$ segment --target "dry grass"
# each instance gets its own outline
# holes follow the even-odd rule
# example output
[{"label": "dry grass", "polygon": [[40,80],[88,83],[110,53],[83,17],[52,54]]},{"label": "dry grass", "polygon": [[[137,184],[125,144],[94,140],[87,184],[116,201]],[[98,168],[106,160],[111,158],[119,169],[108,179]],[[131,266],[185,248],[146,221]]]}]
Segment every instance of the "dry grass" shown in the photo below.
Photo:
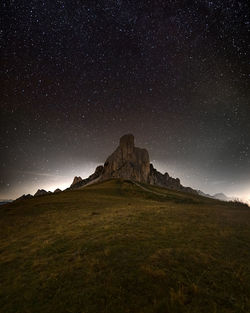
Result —
[{"label": "dry grass", "polygon": [[62,193],[14,203],[3,206],[0,210],[1,239],[0,244],[0,311],[5,313],[16,312],[61,312],[87,313],[94,312],[122,313],[129,312],[143,313],[190,312],[250,312],[250,210],[244,207],[231,205],[218,201],[150,186],[158,195],[141,189],[129,182],[116,180],[106,182],[90,186],[82,190]]}]

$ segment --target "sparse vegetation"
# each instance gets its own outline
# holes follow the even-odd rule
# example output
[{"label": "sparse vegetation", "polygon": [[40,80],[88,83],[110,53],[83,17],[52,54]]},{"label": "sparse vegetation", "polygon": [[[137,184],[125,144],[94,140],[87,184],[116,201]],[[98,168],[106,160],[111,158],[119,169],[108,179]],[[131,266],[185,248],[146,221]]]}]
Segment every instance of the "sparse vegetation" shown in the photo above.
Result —
[{"label": "sparse vegetation", "polygon": [[130,312],[139,313],[216,312],[245,313],[250,311],[250,210],[246,210],[244,206],[233,203],[227,203],[190,194],[182,193],[153,186],[141,185],[144,189],[128,181],[111,180],[82,189],[38,197],[5,205],[0,208],[0,230],[1,234],[0,249],[0,311],[5,313],[44,312],[58,312],[91,313],[95,312],[120,313]]}]

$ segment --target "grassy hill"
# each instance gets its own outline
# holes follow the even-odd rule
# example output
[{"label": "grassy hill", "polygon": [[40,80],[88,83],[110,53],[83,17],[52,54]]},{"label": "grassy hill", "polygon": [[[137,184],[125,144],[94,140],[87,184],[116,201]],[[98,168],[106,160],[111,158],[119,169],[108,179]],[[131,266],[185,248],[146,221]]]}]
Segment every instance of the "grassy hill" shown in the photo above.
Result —
[{"label": "grassy hill", "polygon": [[132,313],[219,312],[250,312],[250,210],[243,206],[238,207],[215,200],[147,185],[135,184],[129,181],[111,180],[105,182],[89,186],[81,190],[69,191],[12,203],[0,207],[0,311],[6,313],[70,312],[75,313],[105,312],[110,313]]}]

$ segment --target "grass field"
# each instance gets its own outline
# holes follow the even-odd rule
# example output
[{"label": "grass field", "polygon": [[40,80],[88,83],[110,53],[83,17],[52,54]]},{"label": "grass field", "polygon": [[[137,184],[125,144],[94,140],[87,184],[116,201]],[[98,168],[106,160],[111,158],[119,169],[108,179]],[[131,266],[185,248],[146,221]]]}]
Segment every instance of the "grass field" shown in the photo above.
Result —
[{"label": "grass field", "polygon": [[136,185],[128,181],[111,180],[81,189],[35,198],[5,205],[0,208],[0,311],[4,313],[47,313],[51,312],[62,313],[90,313],[94,312],[119,313],[168,313],[185,312],[224,313],[250,312],[250,209],[243,206],[235,207],[230,204],[197,196],[146,185]]}]

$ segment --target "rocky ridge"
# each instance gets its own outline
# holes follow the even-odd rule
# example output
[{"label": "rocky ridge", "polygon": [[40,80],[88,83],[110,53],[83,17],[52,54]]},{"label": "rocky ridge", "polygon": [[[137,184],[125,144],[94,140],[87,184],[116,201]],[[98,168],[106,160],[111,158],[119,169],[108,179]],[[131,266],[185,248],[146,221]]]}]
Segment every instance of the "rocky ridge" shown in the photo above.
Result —
[{"label": "rocky ridge", "polygon": [[101,165],[97,167],[94,173],[87,178],[77,182],[77,183],[74,184],[74,181],[68,189],[76,189],[86,185],[92,182],[93,182],[98,179],[98,181],[103,171],[103,168],[105,168]]},{"label": "rocky ridge", "polygon": [[[212,196],[203,192],[200,190],[195,190],[190,187],[186,187],[181,184],[180,179],[171,177],[167,172],[163,174],[158,171],[154,167],[150,161],[148,151],[145,149],[135,147],[134,141],[134,137],[132,134],[128,134],[121,137],[119,145],[116,149],[107,159],[104,164],[97,166],[95,172],[85,179],[83,179],[79,176],[75,176],[73,182],[67,190],[77,189],[99,181],[115,178],[130,180],[136,182],[160,186],[179,191],[182,191],[195,194],[214,199],[218,199],[224,201],[232,201],[233,199],[221,193],[216,194]],[[25,200],[35,197],[54,194],[50,191],[47,191],[43,189],[38,189],[34,196],[30,194],[25,194],[15,200]],[[63,192],[58,187],[54,192],[55,193]]]},{"label": "rocky ridge", "polygon": [[62,190],[58,188],[54,190],[54,193],[58,193],[63,191]]},{"label": "rocky ridge", "polygon": [[52,193],[49,191],[47,191],[43,189],[38,189],[36,193],[35,192],[34,197],[39,196],[46,195]]},{"label": "rocky ridge", "polygon": [[27,200],[33,198],[33,195],[29,194],[23,194],[23,195],[19,197],[16,199],[14,200],[16,201],[23,200]]},{"label": "rocky ridge", "polygon": [[95,172],[86,179],[76,181],[76,176],[69,189],[76,189],[93,182],[106,180],[112,178],[128,179],[129,180],[156,185],[173,189],[197,194],[197,191],[189,187],[185,187],[181,184],[179,179],[171,177],[168,173],[163,174],[156,170],[150,162],[148,151],[145,149],[135,147],[134,141],[134,137],[132,134],[128,134],[121,137],[119,145],[113,153],[108,157],[103,166],[101,165],[96,168]]},{"label": "rocky ridge", "polygon": [[72,186],[82,181],[83,179],[79,176],[80,177],[76,176],[75,176],[71,185]]}]

